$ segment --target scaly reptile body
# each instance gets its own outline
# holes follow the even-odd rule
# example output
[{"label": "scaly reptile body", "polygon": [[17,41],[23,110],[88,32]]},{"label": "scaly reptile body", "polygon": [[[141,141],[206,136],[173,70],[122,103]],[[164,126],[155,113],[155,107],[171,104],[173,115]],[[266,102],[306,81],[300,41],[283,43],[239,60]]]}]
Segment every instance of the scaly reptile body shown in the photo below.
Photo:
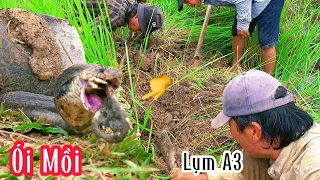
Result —
[{"label": "scaly reptile body", "polygon": [[[131,124],[126,113],[115,96],[114,91],[120,86],[122,73],[113,67],[103,67],[99,65],[91,64],[87,64],[85,59],[82,45],[79,37],[76,31],[67,21],[44,15],[37,15],[44,19],[48,24],[61,53],[61,58],[63,61],[64,69],[57,78],[53,78],[49,80],[39,80],[35,74],[31,69],[29,63],[29,58],[33,51],[26,45],[19,42],[13,41],[9,38],[7,29],[8,21],[0,20],[0,103],[3,102],[6,109],[15,109],[22,108],[23,111],[30,119],[35,120],[40,117],[54,125],[62,128],[71,133],[80,134],[93,133],[109,142],[121,142],[131,129]],[[99,128],[102,126],[109,126],[113,132],[113,135],[107,135]],[[64,49],[70,52],[68,58],[65,54]],[[63,48],[59,45],[58,41],[65,45]],[[69,57],[73,60],[73,64],[71,64]],[[30,16],[37,16],[31,13]]]}]

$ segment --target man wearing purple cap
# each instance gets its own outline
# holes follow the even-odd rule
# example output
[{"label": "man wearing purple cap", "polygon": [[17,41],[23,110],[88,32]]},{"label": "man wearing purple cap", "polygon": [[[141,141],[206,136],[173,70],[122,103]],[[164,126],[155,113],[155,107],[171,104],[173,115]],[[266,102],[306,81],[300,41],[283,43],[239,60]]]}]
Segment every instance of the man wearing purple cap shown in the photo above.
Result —
[{"label": "man wearing purple cap", "polygon": [[229,82],[225,88],[223,94],[223,110],[212,120],[211,125],[214,130],[228,124],[233,138],[240,144],[243,149],[243,169],[241,173],[217,171],[212,173],[202,174],[195,176],[191,173],[185,173],[178,169],[173,170],[171,176],[171,180],[206,179],[237,179],[260,180],[268,179],[301,180],[307,180],[320,179],[320,125],[312,119],[310,115],[296,106],[294,97],[280,82],[270,75],[262,71],[256,70],[250,70],[239,75]]},{"label": "man wearing purple cap", "polygon": [[[108,30],[114,30],[120,27],[128,25],[128,28],[133,32],[141,33],[144,35],[150,34],[155,31],[161,28],[163,23],[163,16],[162,12],[160,8],[156,6],[147,6],[144,4],[139,4],[132,0],[99,0],[99,4],[96,0],[86,0],[86,4],[90,12],[91,16],[97,17],[97,22],[100,23],[101,16],[100,15],[99,5],[104,13],[107,10],[104,7],[104,1],[106,3],[111,24],[111,28],[109,28],[109,22],[106,23]],[[108,18],[105,19],[108,21]]]},{"label": "man wearing purple cap", "polygon": [[182,11],[184,3],[191,7],[196,7],[200,6],[202,2],[207,5],[220,6],[225,6],[234,7],[236,10],[236,15],[232,29],[232,42],[233,60],[232,64],[233,66],[232,70],[238,69],[240,62],[241,57],[244,52],[245,41],[245,37],[249,36],[254,30],[257,25],[258,27],[258,37],[261,49],[262,49],[262,54],[263,70],[271,75],[273,73],[276,61],[276,51],[275,47],[278,43],[278,38],[280,30],[280,18],[281,14],[284,4],[284,0],[178,0],[178,11]]}]

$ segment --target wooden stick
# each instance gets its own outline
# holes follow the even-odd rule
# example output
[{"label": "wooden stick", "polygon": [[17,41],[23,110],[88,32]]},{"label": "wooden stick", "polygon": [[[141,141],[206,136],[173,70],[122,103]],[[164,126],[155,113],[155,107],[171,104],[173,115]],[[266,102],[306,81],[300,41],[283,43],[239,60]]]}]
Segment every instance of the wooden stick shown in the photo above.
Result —
[{"label": "wooden stick", "polygon": [[195,57],[199,57],[203,43],[204,38],[206,31],[210,16],[212,7],[213,6],[209,5],[208,4],[206,13],[202,28],[200,36],[198,42],[194,57],[195,59]]},{"label": "wooden stick", "polygon": [[176,163],[175,154],[176,152],[174,147],[172,143],[168,134],[167,130],[163,130],[159,132],[160,133],[156,136],[157,138],[157,143],[160,150],[160,152],[166,164],[170,171],[174,168],[176,168],[178,167]]}]

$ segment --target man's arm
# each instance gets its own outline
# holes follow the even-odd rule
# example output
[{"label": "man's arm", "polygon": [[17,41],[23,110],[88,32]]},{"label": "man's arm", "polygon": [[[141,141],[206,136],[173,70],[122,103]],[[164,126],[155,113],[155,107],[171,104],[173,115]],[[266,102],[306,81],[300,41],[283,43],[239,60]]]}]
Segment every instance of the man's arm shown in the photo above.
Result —
[{"label": "man's arm", "polygon": [[231,4],[232,3],[235,5],[237,14],[237,29],[240,30],[248,30],[249,28],[250,23],[252,19],[251,18],[251,12],[252,4],[252,0],[231,0]]},{"label": "man's arm", "polygon": [[214,171],[216,172],[200,174],[197,176],[193,175],[193,173],[190,173],[182,172],[180,168],[175,168],[177,169],[173,169],[170,176],[172,180],[216,180],[220,179],[237,180],[244,180],[242,173],[227,172],[223,172],[219,170]]},{"label": "man's arm", "polygon": [[181,172],[183,171],[179,168],[175,168],[173,169],[172,170],[170,176],[171,180],[208,180],[208,175],[206,174],[200,174],[197,176],[193,175],[193,173],[189,172]]},{"label": "man's arm", "polygon": [[237,14],[237,29],[240,30],[247,30],[249,29],[249,25],[251,21],[251,16],[252,0],[200,0],[205,4],[216,6],[235,6]]},{"label": "man's arm", "polygon": [[237,180],[244,180],[244,177],[242,173],[230,172],[224,172],[217,170],[216,172],[212,173],[208,173],[207,176],[208,180],[216,180],[220,179]]}]

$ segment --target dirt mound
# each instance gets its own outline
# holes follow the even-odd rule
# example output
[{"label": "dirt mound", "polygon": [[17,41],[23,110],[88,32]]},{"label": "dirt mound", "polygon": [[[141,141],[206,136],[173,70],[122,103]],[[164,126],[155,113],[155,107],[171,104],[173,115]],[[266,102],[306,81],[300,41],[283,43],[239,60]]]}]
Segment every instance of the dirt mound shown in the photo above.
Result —
[{"label": "dirt mound", "polygon": [[[193,90],[193,82],[186,80],[168,90],[159,100],[154,102],[150,99],[142,102],[143,106],[148,109],[151,102],[152,102],[151,121],[153,122],[154,135],[158,132],[164,129],[169,131],[171,140],[176,148],[176,154],[177,164],[181,164],[181,152],[186,150],[195,154],[201,154],[206,152],[210,148],[214,149],[219,148],[221,144],[226,141],[232,142],[230,134],[219,136],[219,139],[212,135],[214,131],[210,126],[211,119],[218,113],[217,109],[219,109],[221,105],[221,98],[224,86],[219,84],[224,82],[218,76],[214,77],[204,84],[204,89]],[[152,74],[144,73],[139,73],[139,80],[135,88],[136,99],[140,100],[141,96],[149,92],[149,81],[151,80]],[[139,119],[142,124],[145,117],[146,112],[139,108]],[[147,140],[150,133],[145,132],[143,138]],[[163,166],[163,168],[167,170],[167,166]],[[150,140],[156,144],[154,139]],[[151,123],[147,125],[150,127]]]},{"label": "dirt mound", "polygon": [[0,12],[0,18],[6,21],[7,25],[7,31],[10,38],[13,42],[16,42],[30,46],[34,53],[30,57],[29,64],[32,71],[37,75],[40,80],[47,80],[51,79],[55,77],[61,72],[63,68],[59,48],[55,42],[55,41],[46,22],[41,18],[34,14],[19,8],[12,9],[6,9]]},{"label": "dirt mound", "polygon": [[[168,42],[152,37],[148,46],[147,52],[144,54],[136,50],[130,49],[129,54],[132,79],[135,86],[134,92],[136,100],[140,101],[143,108],[137,106],[138,112],[138,118],[141,124],[143,124],[146,116],[146,111],[152,105],[150,117],[146,126],[152,130],[151,141],[156,147],[155,151],[157,155],[155,158],[158,167],[161,171],[160,174],[169,174],[169,169],[164,161],[155,138],[157,133],[164,129],[168,131],[173,144],[176,148],[176,164],[181,165],[181,152],[186,150],[193,154],[202,154],[207,152],[209,148],[216,149],[223,145],[233,142],[231,135],[227,132],[218,135],[210,126],[211,119],[221,110],[221,98],[224,88],[228,81],[220,76],[222,75],[216,75],[221,67],[228,66],[229,60],[225,58],[211,64],[204,69],[198,74],[180,81],[183,77],[191,71],[190,67],[193,65],[193,57],[196,43],[192,44],[186,47],[178,42]],[[172,82],[181,81],[169,88],[163,96],[157,101],[153,101],[152,97],[142,102],[141,97],[150,92],[149,81],[154,77],[159,76],[164,73],[168,74]],[[212,58],[219,58],[219,56],[214,54],[202,54],[199,60],[202,64],[206,63]],[[123,78],[123,87],[130,87],[130,82],[127,72]],[[148,141],[149,137],[149,132],[145,131],[142,134],[142,139]],[[132,96],[127,92],[125,99],[130,100]],[[119,47],[117,49],[121,55],[123,50]],[[201,83],[200,88],[197,83]]]}]

